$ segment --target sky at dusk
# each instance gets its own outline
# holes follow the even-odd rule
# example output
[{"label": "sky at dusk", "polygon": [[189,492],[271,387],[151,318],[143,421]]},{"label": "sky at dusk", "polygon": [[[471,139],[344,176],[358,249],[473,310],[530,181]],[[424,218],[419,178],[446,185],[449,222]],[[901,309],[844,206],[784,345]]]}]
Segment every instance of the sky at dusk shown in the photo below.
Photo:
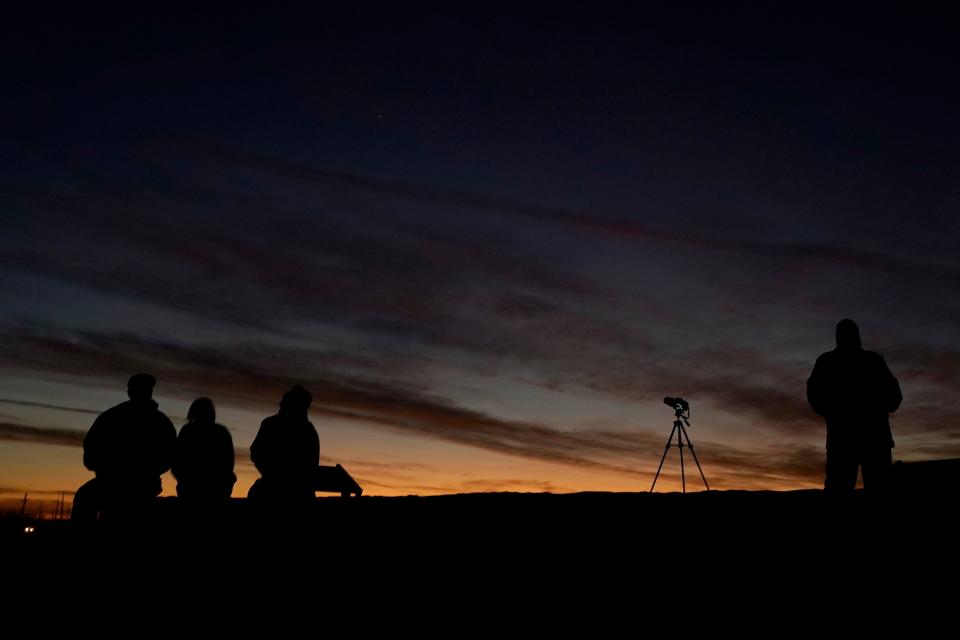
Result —
[{"label": "sky at dusk", "polygon": [[[374,496],[482,491],[641,491],[649,488],[674,418],[662,397],[682,396],[692,403],[691,436],[712,489],[790,489],[822,486],[825,427],[805,402],[805,381],[818,354],[833,348],[835,323],[846,316],[859,323],[865,348],[880,352],[900,382],[905,402],[892,419],[896,460],[960,457],[960,298],[960,146],[957,20],[913,4],[678,3],[670,10],[592,3],[566,10],[550,4],[356,4],[297,10],[271,5],[269,13],[82,8],[41,3],[5,19],[0,110],[0,504],[72,491],[93,475],[81,465],[81,440],[98,412],[126,399],[126,379],[140,370],[156,375],[159,408],[180,426],[194,397],[212,397],[238,448],[237,497],[258,477],[246,454],[259,425],[293,383],[310,389],[324,464],[340,463]],[[671,454],[657,489],[679,489],[679,464]]]}]

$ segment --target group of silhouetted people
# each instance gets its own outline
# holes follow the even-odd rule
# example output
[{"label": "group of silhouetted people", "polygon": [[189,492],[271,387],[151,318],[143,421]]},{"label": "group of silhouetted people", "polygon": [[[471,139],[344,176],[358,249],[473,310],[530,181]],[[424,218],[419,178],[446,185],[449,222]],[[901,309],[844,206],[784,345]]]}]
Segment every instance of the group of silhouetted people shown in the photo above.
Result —
[{"label": "group of silhouetted people", "polygon": [[[193,516],[216,516],[224,513],[236,482],[234,446],[229,430],[216,422],[215,404],[208,398],[199,398],[193,402],[178,435],[172,423],[159,409],[152,396],[157,381],[152,375],[140,373],[131,377],[128,383],[129,400],[107,410],[95,420],[83,442],[83,464],[96,475],[78,490],[74,497],[73,520],[136,521],[148,515],[154,500],[162,491],[161,476],[170,469],[177,481],[176,490],[182,512]],[[317,433],[307,416],[313,398],[303,387],[296,385],[283,396],[278,414],[264,420],[251,448],[251,458],[261,475],[249,492],[249,500],[265,512],[306,510],[314,496],[314,487],[319,461],[319,441]]]},{"label": "group of silhouetted people", "polygon": [[[227,506],[235,483],[233,441],[227,428],[217,423],[214,403],[206,397],[194,401],[179,434],[151,397],[157,380],[149,374],[136,374],[128,380],[128,400],[104,412],[95,421],[83,442],[83,464],[97,475],[75,494],[73,517],[80,520],[109,519],[134,519],[147,513],[154,499],[161,494],[161,475],[172,468],[181,505],[185,512],[215,515]],[[825,492],[836,495],[853,493],[859,468],[866,492],[882,493],[887,486],[891,469],[893,441],[888,417],[903,401],[899,385],[880,354],[862,349],[858,326],[848,318],[837,324],[835,349],[820,356],[807,383],[807,395],[811,408],[827,420]],[[251,459],[261,475],[247,495],[252,505],[264,512],[289,514],[306,511],[314,498],[319,466],[319,441],[317,431],[307,417],[313,396],[300,386],[294,386],[283,396],[278,413],[264,420],[250,449]]]}]

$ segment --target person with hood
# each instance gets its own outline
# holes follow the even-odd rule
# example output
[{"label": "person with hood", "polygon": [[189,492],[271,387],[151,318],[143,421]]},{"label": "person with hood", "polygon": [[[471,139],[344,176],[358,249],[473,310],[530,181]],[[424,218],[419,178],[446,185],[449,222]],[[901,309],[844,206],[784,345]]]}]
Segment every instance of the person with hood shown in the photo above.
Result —
[{"label": "person with hood", "polygon": [[83,442],[83,465],[96,474],[95,480],[84,487],[81,496],[88,496],[97,503],[94,509],[101,519],[132,519],[142,516],[162,490],[161,475],[171,468],[176,441],[176,429],[166,415],[158,410],[158,404],[151,398],[157,380],[149,374],[139,373],[128,380],[128,400],[105,411],[94,421]]},{"label": "person with hood", "polygon": [[807,383],[807,398],[812,409],[826,419],[827,434],[826,445],[827,452],[825,490],[832,494],[850,494],[855,489],[858,467],[861,471],[864,489],[868,493],[879,493],[886,487],[892,462],[893,439],[888,415],[898,409],[903,399],[899,385],[880,354],[862,349],[859,328],[852,320],[844,319],[836,327],[836,348],[819,356]]},{"label": "person with hood", "polygon": [[249,492],[251,501],[260,505],[283,510],[304,511],[314,502],[317,470],[319,463],[319,438],[316,430],[308,418],[308,411],[312,401],[312,395],[299,385],[295,385],[282,397],[278,414],[267,418],[263,421],[250,449],[251,460],[261,475]]}]

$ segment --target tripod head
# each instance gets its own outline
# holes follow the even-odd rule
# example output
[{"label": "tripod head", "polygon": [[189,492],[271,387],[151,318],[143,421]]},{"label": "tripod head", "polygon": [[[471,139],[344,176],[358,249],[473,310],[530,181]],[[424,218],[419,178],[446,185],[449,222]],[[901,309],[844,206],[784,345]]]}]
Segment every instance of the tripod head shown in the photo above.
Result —
[{"label": "tripod head", "polygon": [[682,398],[676,397],[664,397],[663,403],[674,408],[676,417],[686,420],[690,419],[690,406],[688,402]]}]

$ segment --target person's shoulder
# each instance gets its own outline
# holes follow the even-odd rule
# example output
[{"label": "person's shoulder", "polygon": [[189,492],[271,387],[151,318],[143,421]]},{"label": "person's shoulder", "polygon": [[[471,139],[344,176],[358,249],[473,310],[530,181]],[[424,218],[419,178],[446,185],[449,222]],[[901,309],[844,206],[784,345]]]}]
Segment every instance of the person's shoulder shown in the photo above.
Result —
[{"label": "person's shoulder", "polygon": [[128,411],[132,408],[132,401],[128,399],[113,406],[103,412],[103,414],[113,414]]},{"label": "person's shoulder", "polygon": [[822,353],[817,357],[816,362],[817,365],[825,364],[830,362],[836,358],[836,354],[835,351],[828,351]]},{"label": "person's shoulder", "polygon": [[277,414],[266,417],[261,423],[261,428],[268,428],[273,426],[279,423],[283,422],[283,416]]},{"label": "person's shoulder", "polygon": [[869,363],[870,366],[879,369],[888,369],[887,364],[883,356],[877,352],[869,351],[865,351],[865,361]]},{"label": "person's shoulder", "polygon": [[196,429],[196,425],[191,422],[187,422],[180,427],[178,435],[178,438],[187,438],[192,437]]},{"label": "person's shoulder", "polygon": [[154,408],[152,413],[153,419],[156,423],[166,427],[168,424],[172,429],[176,430],[176,428],[173,424],[169,417],[157,408]]},{"label": "person's shoulder", "polygon": [[95,421],[99,422],[104,422],[119,418],[121,416],[130,411],[130,400],[122,402],[107,409],[100,414]]}]

